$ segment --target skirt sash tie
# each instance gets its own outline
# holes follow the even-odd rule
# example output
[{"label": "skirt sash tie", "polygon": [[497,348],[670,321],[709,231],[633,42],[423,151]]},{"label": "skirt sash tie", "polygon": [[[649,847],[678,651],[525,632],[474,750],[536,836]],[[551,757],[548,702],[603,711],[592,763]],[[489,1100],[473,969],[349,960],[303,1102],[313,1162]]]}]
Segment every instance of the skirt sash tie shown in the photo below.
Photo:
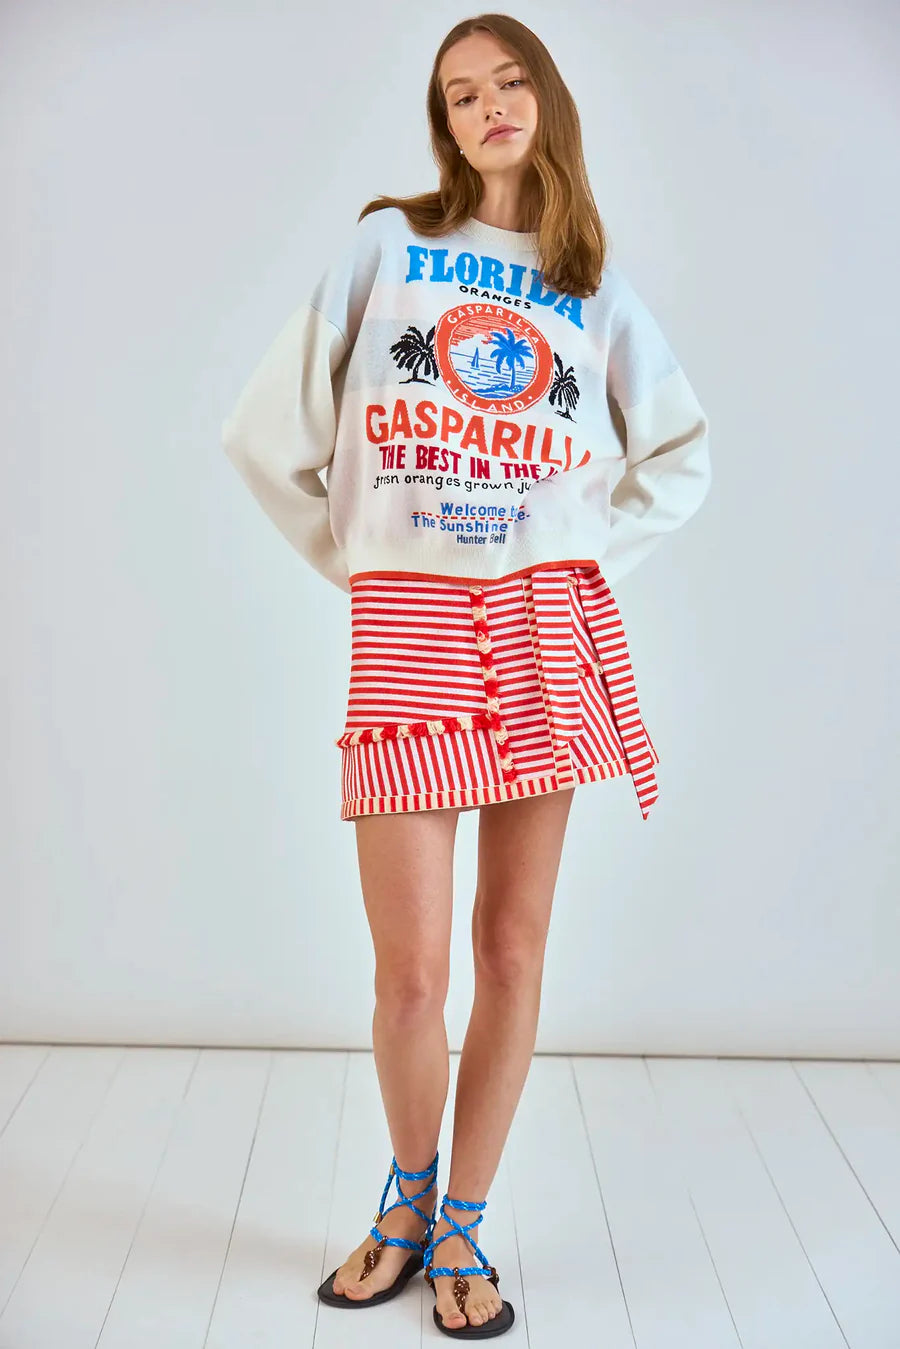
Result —
[{"label": "skirt sash tie", "polygon": [[[640,713],[634,676],[620,610],[599,568],[535,570],[530,578],[547,701],[547,713],[555,740],[563,747],[583,733],[581,679],[597,679],[603,681],[644,820],[659,793],[654,769],[655,757]],[[592,638],[594,651],[585,643],[584,625]],[[562,756],[568,766],[568,753]]]}]

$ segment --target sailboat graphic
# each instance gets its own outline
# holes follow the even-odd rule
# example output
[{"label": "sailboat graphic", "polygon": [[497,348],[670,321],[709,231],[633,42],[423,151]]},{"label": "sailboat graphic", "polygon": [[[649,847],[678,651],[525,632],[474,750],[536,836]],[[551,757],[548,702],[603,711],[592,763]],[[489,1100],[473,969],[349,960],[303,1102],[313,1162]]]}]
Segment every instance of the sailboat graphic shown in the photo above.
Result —
[{"label": "sailboat graphic", "polygon": [[[531,343],[508,328],[504,330],[490,330],[470,336],[450,345],[450,359],[458,375],[471,391],[485,397],[501,397],[519,394],[532,380],[535,370],[535,354]],[[481,360],[481,347],[484,347],[485,361]]]},{"label": "sailboat graphic", "polygon": [[495,412],[507,407],[521,411],[539,401],[547,393],[553,378],[552,352],[544,334],[523,315],[498,304],[480,306],[461,305],[445,312],[435,325],[434,352],[441,378],[454,395],[470,407]]}]

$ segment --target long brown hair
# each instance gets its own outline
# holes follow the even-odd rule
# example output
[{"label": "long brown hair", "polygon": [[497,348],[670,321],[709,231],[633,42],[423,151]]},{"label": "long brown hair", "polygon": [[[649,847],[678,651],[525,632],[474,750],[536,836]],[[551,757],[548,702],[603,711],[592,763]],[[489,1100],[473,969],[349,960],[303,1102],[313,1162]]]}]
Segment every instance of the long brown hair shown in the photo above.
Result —
[{"label": "long brown hair", "polygon": [[460,152],[447,124],[447,106],[439,81],[440,64],[447,50],[459,40],[479,30],[489,32],[524,66],[532,82],[538,104],[538,119],[531,162],[523,178],[522,207],[526,231],[535,232],[543,282],[552,289],[583,298],[594,294],[600,284],[609,242],[589,184],[583,156],[580,118],[574,101],[546,47],[528,27],[508,15],[489,13],[461,21],[447,33],[435,57],[427,92],[427,109],[433,155],[439,169],[439,189],[405,197],[380,195],[364,205],[359,221],[372,211],[395,206],[404,212],[410,229],[426,237],[442,237],[473,215],[482,194],[482,178]]}]

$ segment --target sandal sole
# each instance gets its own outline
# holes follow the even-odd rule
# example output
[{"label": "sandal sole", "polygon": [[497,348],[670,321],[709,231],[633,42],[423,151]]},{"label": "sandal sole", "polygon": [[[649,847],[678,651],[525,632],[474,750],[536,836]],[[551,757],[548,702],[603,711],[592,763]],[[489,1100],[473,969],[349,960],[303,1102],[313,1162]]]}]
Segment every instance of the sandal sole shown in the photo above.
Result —
[{"label": "sandal sole", "polygon": [[470,1339],[478,1339],[491,1337],[504,1333],[513,1325],[515,1318],[514,1308],[510,1302],[504,1300],[502,1310],[493,1318],[479,1326],[469,1323],[458,1328],[449,1328],[443,1324],[443,1320],[435,1305],[433,1309],[433,1316],[435,1324],[442,1333],[453,1338]]},{"label": "sandal sole", "polygon": [[340,1267],[336,1267],[317,1289],[317,1295],[320,1301],[331,1306],[342,1308],[358,1309],[380,1304],[390,1300],[401,1292],[412,1277],[423,1268],[422,1255],[412,1254],[396,1277],[392,1284],[367,1298],[351,1299],[342,1293],[338,1294],[333,1291],[333,1281]]}]

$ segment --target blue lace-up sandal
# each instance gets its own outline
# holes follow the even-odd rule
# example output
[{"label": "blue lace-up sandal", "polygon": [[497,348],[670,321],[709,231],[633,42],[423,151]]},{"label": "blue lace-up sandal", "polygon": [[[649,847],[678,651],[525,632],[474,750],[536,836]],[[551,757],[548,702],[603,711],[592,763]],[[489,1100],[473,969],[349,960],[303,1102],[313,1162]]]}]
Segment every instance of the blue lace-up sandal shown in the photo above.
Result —
[{"label": "blue lace-up sandal", "polygon": [[[363,1270],[359,1277],[360,1281],[366,1278],[375,1267],[385,1246],[392,1245],[409,1248],[413,1253],[390,1285],[366,1298],[355,1299],[334,1291],[333,1282],[340,1266],[336,1267],[317,1289],[318,1299],[331,1306],[355,1308],[362,1308],[386,1302],[403,1290],[410,1278],[423,1267],[424,1252],[429,1246],[436,1221],[436,1199],[430,1219],[413,1201],[426,1195],[436,1181],[438,1164],[438,1152],[426,1170],[420,1171],[405,1171],[399,1167],[393,1157],[379,1207],[369,1234],[378,1239],[378,1244],[365,1252]],[[426,1222],[427,1228],[420,1243],[401,1237],[384,1236],[376,1225],[393,1209],[402,1205],[410,1207]],[[400,1186],[399,1177],[409,1180],[429,1179],[425,1189],[410,1196],[404,1194]],[[385,1205],[392,1178],[396,1183],[399,1199],[386,1209]]]},{"label": "blue lace-up sandal", "polygon": [[[468,1275],[483,1275],[498,1288],[499,1277],[494,1266],[489,1263],[468,1231],[480,1224],[487,1201],[476,1202],[454,1201],[445,1192],[440,1207],[440,1216],[451,1224],[451,1229],[426,1246],[424,1256],[425,1279],[437,1296],[434,1278],[438,1276],[455,1276],[452,1291],[460,1312],[465,1316],[465,1301],[470,1289]],[[493,1337],[509,1330],[515,1319],[514,1308],[509,1301],[503,1300],[502,1308],[496,1315],[480,1325],[468,1323],[458,1328],[447,1328],[435,1304],[433,1311],[433,1317],[436,1325],[444,1334],[456,1338],[468,1339]],[[481,1265],[465,1267],[433,1267],[435,1247],[451,1235],[461,1235],[470,1244]],[[446,1206],[479,1213],[478,1217],[461,1226],[445,1210]],[[431,1223],[432,1233],[436,1223],[436,1219]]]}]

